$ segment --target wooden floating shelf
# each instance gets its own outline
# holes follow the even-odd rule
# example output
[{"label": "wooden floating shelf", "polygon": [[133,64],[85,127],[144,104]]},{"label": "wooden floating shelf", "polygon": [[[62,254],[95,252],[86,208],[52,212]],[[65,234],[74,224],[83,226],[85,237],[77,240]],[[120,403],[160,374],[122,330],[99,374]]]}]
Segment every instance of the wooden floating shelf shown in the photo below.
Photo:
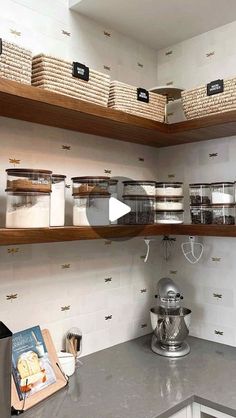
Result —
[{"label": "wooden floating shelf", "polygon": [[90,240],[103,239],[107,240],[114,239],[121,240],[126,238],[169,235],[185,235],[206,236],[229,237],[236,237],[236,226],[222,225],[150,225],[142,226],[136,225],[124,226],[116,225],[118,226],[90,227],[69,227],[22,229],[10,229],[0,228],[0,245],[15,245],[28,244],[47,243],[71,241],[84,240]]},{"label": "wooden floating shelf", "polygon": [[0,78],[0,116],[12,118],[70,130],[116,139],[122,141],[148,145],[155,147],[163,147],[189,143],[236,135],[236,111],[232,111],[193,120],[170,124],[161,123],[108,108],[100,106],[59,94]]}]

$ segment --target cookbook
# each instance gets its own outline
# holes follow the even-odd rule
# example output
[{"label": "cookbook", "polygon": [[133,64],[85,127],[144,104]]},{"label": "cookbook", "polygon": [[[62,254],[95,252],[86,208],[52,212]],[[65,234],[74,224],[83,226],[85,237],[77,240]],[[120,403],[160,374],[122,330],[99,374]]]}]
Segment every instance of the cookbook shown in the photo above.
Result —
[{"label": "cookbook", "polygon": [[47,350],[41,330],[39,326],[36,326],[13,334],[12,345],[12,373],[18,395],[20,400],[30,397],[48,387],[57,381],[52,365],[49,354]]}]

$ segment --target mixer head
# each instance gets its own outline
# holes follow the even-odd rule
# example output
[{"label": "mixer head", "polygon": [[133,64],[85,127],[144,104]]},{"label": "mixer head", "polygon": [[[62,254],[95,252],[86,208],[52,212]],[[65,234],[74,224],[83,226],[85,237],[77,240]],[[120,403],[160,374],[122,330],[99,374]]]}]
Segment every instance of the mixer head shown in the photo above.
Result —
[{"label": "mixer head", "polygon": [[161,307],[170,309],[172,308],[175,309],[180,307],[180,303],[183,298],[178,287],[172,279],[168,278],[163,278],[161,279],[160,279],[157,285],[157,295],[160,302],[159,301]]}]

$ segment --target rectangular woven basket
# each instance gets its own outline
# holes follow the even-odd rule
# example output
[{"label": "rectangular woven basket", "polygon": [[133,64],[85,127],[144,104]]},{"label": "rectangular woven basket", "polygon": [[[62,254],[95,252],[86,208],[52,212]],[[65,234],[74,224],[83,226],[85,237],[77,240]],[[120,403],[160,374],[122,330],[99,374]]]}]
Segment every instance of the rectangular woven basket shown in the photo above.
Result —
[{"label": "rectangular woven basket", "polygon": [[104,106],[107,106],[109,93],[110,78],[108,75],[89,69],[89,80],[87,81],[73,76],[73,63],[62,59],[42,54],[33,57],[32,70],[32,85],[41,88],[59,93],[96,104]]},{"label": "rectangular woven basket", "polygon": [[165,117],[166,97],[158,94],[149,92],[149,103],[137,100],[137,88],[133,86],[117,81],[112,81],[110,85],[110,90],[109,97],[108,106],[114,109],[120,110],[128,113],[143,117],[161,122],[164,122]]},{"label": "rectangular woven basket", "polygon": [[31,84],[32,57],[32,54],[30,50],[25,49],[21,47],[16,44],[8,42],[4,40],[0,39],[0,77],[16,81],[22,83],[27,84]]},{"label": "rectangular woven basket", "polygon": [[224,91],[220,93],[209,96],[207,94],[207,85],[196,88],[191,90],[187,90],[182,92],[182,100],[184,112],[187,119],[192,119],[201,117],[206,116],[211,114],[215,114],[236,109],[236,78],[232,78],[224,80]]}]

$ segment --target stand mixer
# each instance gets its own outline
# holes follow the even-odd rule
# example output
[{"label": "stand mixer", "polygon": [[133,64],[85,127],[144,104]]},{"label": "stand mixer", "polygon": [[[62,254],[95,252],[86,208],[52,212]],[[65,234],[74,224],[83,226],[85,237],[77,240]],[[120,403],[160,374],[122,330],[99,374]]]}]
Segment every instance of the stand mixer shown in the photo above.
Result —
[{"label": "stand mixer", "polygon": [[154,333],[151,345],[152,351],[160,355],[168,357],[181,357],[187,355],[190,351],[190,345],[184,340],[188,337],[191,318],[191,310],[181,307],[181,301],[183,298],[178,287],[172,279],[168,278],[163,278],[158,281],[157,289],[158,305],[150,310],[152,328]]}]

